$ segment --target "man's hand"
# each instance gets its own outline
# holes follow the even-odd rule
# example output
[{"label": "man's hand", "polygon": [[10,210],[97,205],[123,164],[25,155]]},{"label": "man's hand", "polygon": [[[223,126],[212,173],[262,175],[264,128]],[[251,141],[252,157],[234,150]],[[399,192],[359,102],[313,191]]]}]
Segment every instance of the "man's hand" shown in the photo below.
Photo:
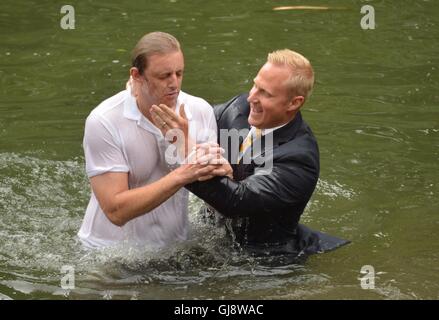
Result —
[{"label": "man's hand", "polygon": [[197,145],[188,157],[188,163],[195,163],[207,166],[204,168],[199,170],[198,175],[199,173],[198,181],[203,181],[208,180],[216,176],[227,176],[233,180],[233,170],[232,168],[226,159],[222,157],[224,150],[220,148],[218,144],[209,142],[211,143],[206,143]]},{"label": "man's hand", "polygon": [[[188,131],[189,129],[188,120],[184,108],[184,104],[180,105],[179,115],[171,108],[163,104],[158,105],[160,106],[154,105],[151,108],[151,116],[154,124],[162,133],[166,139],[167,134],[173,136],[173,140],[169,141],[173,143],[177,142],[177,137],[181,136],[184,137],[184,146],[183,141],[179,141],[179,145],[184,147],[183,153],[186,157],[189,149],[192,143],[189,140],[189,135]],[[180,130],[177,132],[175,131]]]},{"label": "man's hand", "polygon": [[[175,176],[175,180],[185,185],[197,181],[202,181],[207,180],[215,176],[219,175],[221,176],[226,174],[225,170],[218,167],[218,165],[203,165],[197,163],[193,164],[184,164],[179,167],[170,173]],[[213,173],[216,172],[216,174]]]},{"label": "man's hand", "polygon": [[220,165],[215,165],[212,167],[213,165],[208,165],[205,170],[201,169],[197,172],[200,176],[198,177],[198,181],[205,181],[211,179],[216,176],[226,176],[233,180],[233,170],[229,163],[224,159],[227,163]]},{"label": "man's hand", "polygon": [[179,129],[183,131],[186,135],[188,131],[188,120],[184,108],[184,104],[180,104],[179,116],[173,109],[163,104],[158,105],[152,105],[151,110],[152,119],[155,125],[160,129],[165,137],[168,131],[174,129]]}]

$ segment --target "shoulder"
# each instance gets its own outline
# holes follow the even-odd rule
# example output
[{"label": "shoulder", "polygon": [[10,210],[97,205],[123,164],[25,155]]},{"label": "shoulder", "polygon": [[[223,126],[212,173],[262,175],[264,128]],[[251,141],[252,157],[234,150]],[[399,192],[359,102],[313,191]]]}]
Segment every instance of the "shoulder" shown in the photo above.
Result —
[{"label": "shoulder", "polygon": [[214,112],[217,120],[219,120],[223,115],[236,109],[242,109],[244,105],[245,106],[248,105],[247,99],[248,95],[247,93],[243,93],[245,94],[240,94],[221,104],[218,104],[214,106]]},{"label": "shoulder", "polygon": [[274,162],[285,166],[285,170],[302,170],[314,177],[318,177],[320,168],[319,150],[317,141],[309,126],[304,122],[295,134],[294,138],[285,143],[278,146],[275,150],[275,154],[276,154]]},{"label": "shoulder", "polygon": [[119,112],[123,112],[123,108],[128,92],[124,90],[110,97],[103,101],[96,107],[95,107],[88,116],[93,118],[95,117],[99,118],[100,117],[107,118],[111,116],[111,114]]},{"label": "shoulder", "polygon": [[91,111],[86,120],[86,128],[94,127],[103,125],[106,126],[113,122],[118,121],[123,113],[123,109],[126,98],[127,90],[120,92],[113,96],[108,98],[100,103],[100,104]]},{"label": "shoulder", "polygon": [[306,120],[302,120],[302,123],[298,133],[296,137],[293,141],[296,140],[297,148],[297,149],[301,150],[310,155],[313,157],[319,157],[319,152],[317,140],[312,131],[310,127],[305,121]]}]

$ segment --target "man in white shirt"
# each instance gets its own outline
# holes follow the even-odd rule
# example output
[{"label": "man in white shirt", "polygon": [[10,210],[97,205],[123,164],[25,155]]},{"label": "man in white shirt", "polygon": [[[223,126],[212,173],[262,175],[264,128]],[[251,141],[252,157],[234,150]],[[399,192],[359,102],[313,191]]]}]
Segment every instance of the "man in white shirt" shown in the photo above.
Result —
[{"label": "man in white shirt", "polygon": [[[184,71],[184,58],[178,42],[172,35],[160,32],[154,32],[146,35],[139,41],[133,51],[131,72],[132,88],[121,92],[105,100],[92,111],[86,121],[83,145],[85,154],[86,170],[92,189],[91,198],[81,227],[78,234],[83,243],[90,247],[99,247],[113,245],[123,242],[159,247],[187,239],[188,219],[188,192],[182,187],[187,184],[214,175],[227,174],[219,165],[183,164],[171,172],[165,160],[165,150],[170,144],[162,135],[175,125],[170,117],[156,126],[150,112],[153,105],[166,105],[180,115],[178,127],[183,129],[186,141],[192,140],[197,143],[216,140],[217,127],[212,108],[205,100],[186,94],[180,90]],[[218,147],[212,152],[220,152]]]}]

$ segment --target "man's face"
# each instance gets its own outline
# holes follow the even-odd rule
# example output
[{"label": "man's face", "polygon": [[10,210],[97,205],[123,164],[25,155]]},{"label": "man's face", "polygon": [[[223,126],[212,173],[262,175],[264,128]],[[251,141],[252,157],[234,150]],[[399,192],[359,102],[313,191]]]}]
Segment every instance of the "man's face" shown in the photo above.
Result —
[{"label": "man's face", "polygon": [[248,101],[250,105],[250,113],[248,119],[249,124],[261,129],[271,128],[282,125],[290,120],[291,114],[287,109],[290,105],[292,99],[291,92],[289,92],[286,82],[292,73],[287,67],[274,64],[267,62],[260,70],[254,80],[254,84],[249,94]]},{"label": "man's face", "polygon": [[184,67],[184,58],[181,51],[171,52],[173,53],[161,54],[155,54],[150,56],[148,60],[148,66],[145,70],[144,74],[145,82],[142,86],[142,90],[141,91],[144,96],[145,100],[151,104],[164,104],[173,108],[176,106],[177,98],[180,91],[183,77]]}]

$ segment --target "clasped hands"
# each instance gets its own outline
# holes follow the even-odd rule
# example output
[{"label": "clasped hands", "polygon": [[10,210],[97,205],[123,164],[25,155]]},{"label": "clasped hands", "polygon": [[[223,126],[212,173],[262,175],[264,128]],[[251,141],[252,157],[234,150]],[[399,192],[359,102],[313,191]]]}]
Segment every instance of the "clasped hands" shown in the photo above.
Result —
[{"label": "clasped hands", "polygon": [[227,176],[233,179],[233,171],[229,163],[222,155],[224,151],[216,142],[208,142],[200,144],[196,144],[191,138],[188,133],[189,128],[188,121],[184,108],[184,104],[180,105],[179,115],[171,108],[163,104],[158,105],[153,105],[150,111],[152,120],[154,124],[162,133],[165,138],[170,142],[176,145],[178,150],[185,160],[182,166],[191,166],[191,170],[187,171],[193,173],[195,180],[204,181],[212,178],[215,176]]}]

